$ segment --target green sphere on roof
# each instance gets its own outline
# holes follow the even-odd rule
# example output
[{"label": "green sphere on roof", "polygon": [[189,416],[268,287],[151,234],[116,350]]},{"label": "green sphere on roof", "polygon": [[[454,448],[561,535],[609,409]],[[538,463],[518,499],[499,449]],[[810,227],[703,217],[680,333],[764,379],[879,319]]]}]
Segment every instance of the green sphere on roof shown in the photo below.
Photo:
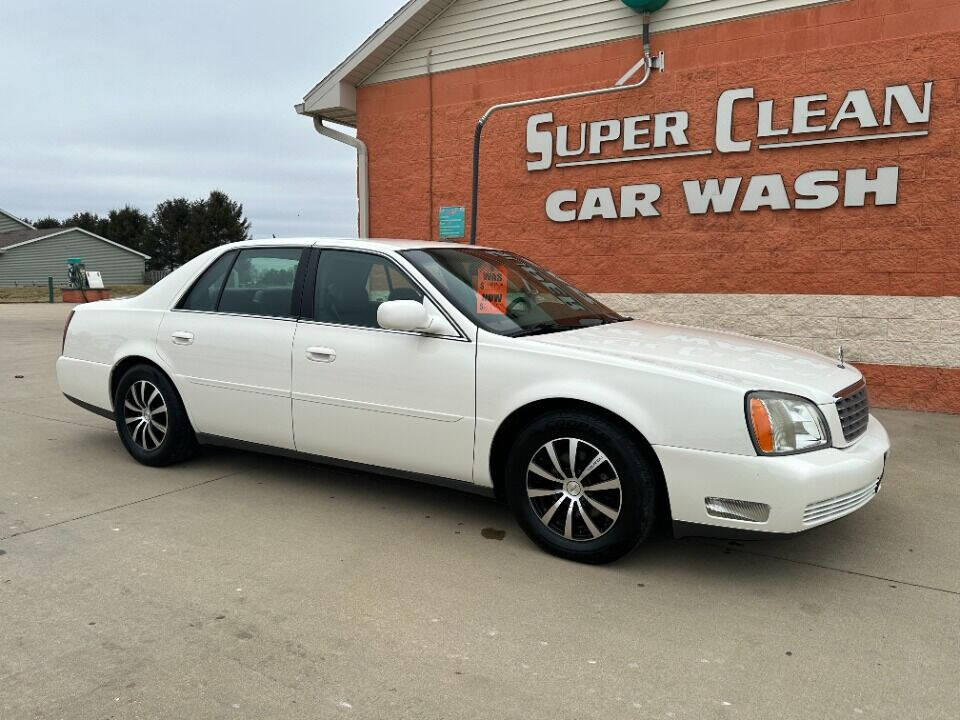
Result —
[{"label": "green sphere on roof", "polygon": [[657,11],[667,4],[668,0],[622,0],[623,3],[637,12],[650,13]]}]

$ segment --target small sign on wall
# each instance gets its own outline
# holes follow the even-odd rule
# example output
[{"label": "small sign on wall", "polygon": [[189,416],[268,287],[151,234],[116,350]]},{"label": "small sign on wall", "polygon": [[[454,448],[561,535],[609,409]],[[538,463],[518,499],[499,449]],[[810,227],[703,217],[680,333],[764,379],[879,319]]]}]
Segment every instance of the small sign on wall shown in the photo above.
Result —
[{"label": "small sign on wall", "polygon": [[462,206],[444,206],[439,208],[438,213],[439,237],[444,238],[462,238],[465,234],[465,208]]}]

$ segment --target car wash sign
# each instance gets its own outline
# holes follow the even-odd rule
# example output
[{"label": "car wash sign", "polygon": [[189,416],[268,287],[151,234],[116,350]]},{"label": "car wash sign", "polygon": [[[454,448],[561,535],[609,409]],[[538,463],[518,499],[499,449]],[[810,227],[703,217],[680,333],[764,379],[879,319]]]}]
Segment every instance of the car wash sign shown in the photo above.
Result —
[{"label": "car wash sign", "polygon": [[[665,159],[751,152],[755,148],[774,159],[777,150],[927,136],[929,129],[933,81],[914,91],[906,84],[887,86],[874,103],[863,89],[849,90],[838,103],[823,93],[792,98],[792,121],[779,125],[774,120],[774,100],[757,98],[751,86],[722,91],[717,101],[712,146],[692,147],[688,137],[690,114],[684,110],[587,121],[569,125],[556,125],[552,111],[529,116],[526,126],[527,171],[533,172],[556,168],[577,168]],[[556,223],[658,216],[657,204],[665,192],[681,192],[689,215],[754,212],[764,208],[775,210],[821,210],[840,204],[845,207],[896,205],[898,193],[899,165],[888,165],[875,168],[810,169],[800,173],[789,187],[780,173],[730,177],[707,177],[682,181],[677,188],[665,188],[656,182],[633,183],[616,187],[562,188],[549,192],[544,203],[547,217]],[[734,119],[735,109],[738,118],[749,117],[749,122]]]}]

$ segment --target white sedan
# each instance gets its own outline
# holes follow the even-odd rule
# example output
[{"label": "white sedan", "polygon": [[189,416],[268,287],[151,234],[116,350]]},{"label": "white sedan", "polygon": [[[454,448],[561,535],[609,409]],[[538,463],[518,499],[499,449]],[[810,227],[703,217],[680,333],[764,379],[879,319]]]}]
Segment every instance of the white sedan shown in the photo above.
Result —
[{"label": "white sedan", "polygon": [[854,367],[811,352],[742,336],[625,318],[536,264],[511,252],[459,244],[391,241],[300,239],[244,242],[207,251],[134,298],[81,305],[69,316],[57,369],[60,386],[69,400],[115,420],[121,440],[137,462],[163,466],[188,458],[200,444],[233,445],[406,476],[504,498],[529,538],[551,553],[588,563],[615,560],[670,521],[675,535],[760,536],[801,531],[846,515],[870,501],[881,485],[889,444],[887,433],[869,412],[864,378]]}]

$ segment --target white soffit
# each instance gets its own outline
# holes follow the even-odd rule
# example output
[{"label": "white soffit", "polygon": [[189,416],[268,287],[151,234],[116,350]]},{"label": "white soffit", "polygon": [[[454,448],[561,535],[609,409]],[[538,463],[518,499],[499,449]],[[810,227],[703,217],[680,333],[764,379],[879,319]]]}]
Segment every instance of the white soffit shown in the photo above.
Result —
[{"label": "white soffit", "polygon": [[355,88],[420,32],[445,9],[451,5],[451,0],[409,0],[388,20],[338,66],[304,96],[302,105],[297,105],[297,111],[304,114],[319,115],[355,127]]},{"label": "white soffit", "polygon": [[[430,67],[435,73],[640,36],[643,17],[617,0],[424,0],[411,0],[305,96],[301,112],[320,115],[355,126],[355,87],[427,74],[427,53],[431,50]],[[653,33],[825,3],[831,0],[673,0],[654,14],[651,29]]]}]

